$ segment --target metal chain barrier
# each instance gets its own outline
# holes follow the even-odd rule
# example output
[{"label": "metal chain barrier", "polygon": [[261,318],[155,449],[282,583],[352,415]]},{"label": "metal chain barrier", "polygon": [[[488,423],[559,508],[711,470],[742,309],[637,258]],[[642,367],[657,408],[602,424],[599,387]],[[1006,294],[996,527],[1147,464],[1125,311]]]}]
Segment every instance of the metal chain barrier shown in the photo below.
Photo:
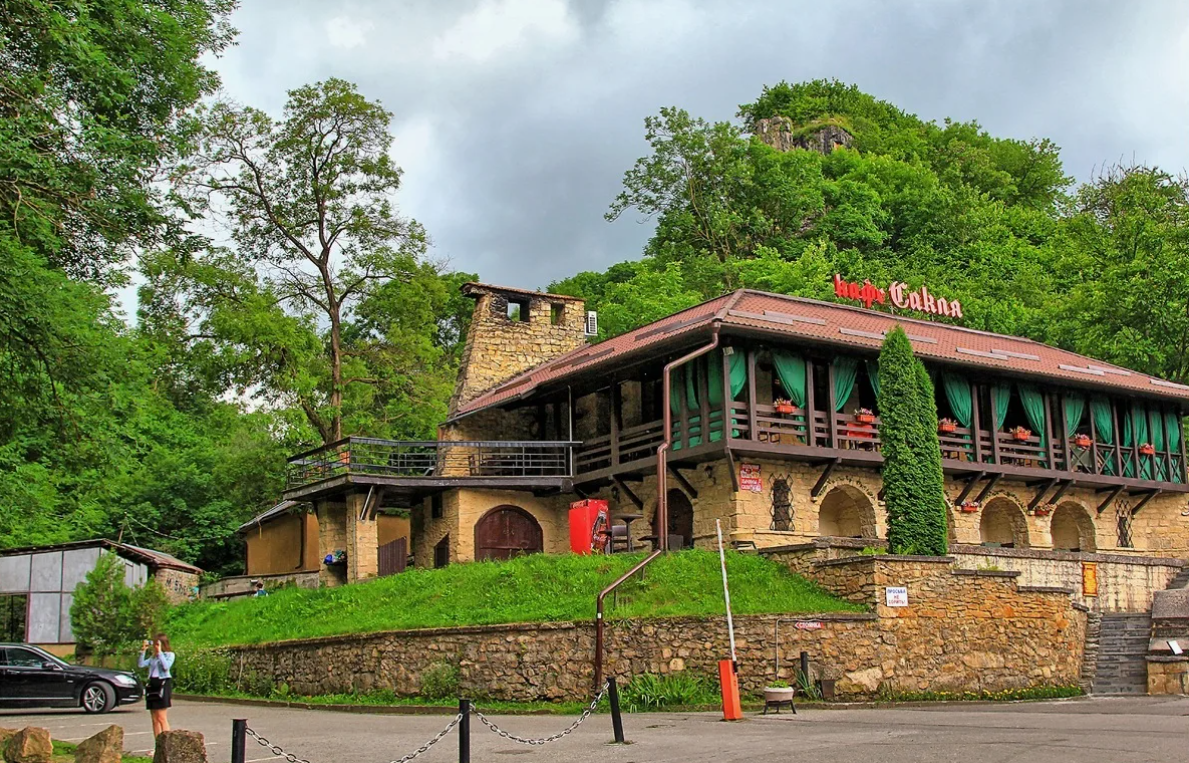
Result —
[{"label": "metal chain barrier", "polygon": [[558,740],[570,734],[589,718],[608,691],[610,682],[605,682],[596,697],[585,709],[578,719],[574,721],[571,725],[561,732],[548,737],[537,739],[531,739],[520,737],[503,730],[477,709],[473,711],[480,721],[491,731],[501,737],[517,743],[532,746],[541,746]]},{"label": "metal chain barrier", "polygon": [[[463,716],[459,712],[449,723],[445,728],[423,745],[411,753],[389,762],[392,763],[408,763],[429,750],[449,734],[462,720]],[[262,746],[267,748],[275,755],[284,757],[290,763],[309,763],[311,762],[286,751],[278,745],[272,743],[249,727],[245,729],[247,735],[254,739]]]}]

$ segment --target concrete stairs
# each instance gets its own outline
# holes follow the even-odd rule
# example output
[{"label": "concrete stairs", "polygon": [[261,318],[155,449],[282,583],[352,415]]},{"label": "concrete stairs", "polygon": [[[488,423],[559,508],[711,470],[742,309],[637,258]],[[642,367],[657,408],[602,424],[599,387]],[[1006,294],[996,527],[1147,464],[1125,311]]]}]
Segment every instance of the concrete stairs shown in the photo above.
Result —
[{"label": "concrete stairs", "polygon": [[1189,565],[1181,568],[1181,569],[1177,575],[1168,585],[1166,590],[1177,589],[1189,587]]},{"label": "concrete stairs", "polygon": [[1093,681],[1093,694],[1107,694],[1142,695],[1147,694],[1147,665],[1146,660],[1151,632],[1151,614],[1102,614],[1098,637],[1095,674]]}]

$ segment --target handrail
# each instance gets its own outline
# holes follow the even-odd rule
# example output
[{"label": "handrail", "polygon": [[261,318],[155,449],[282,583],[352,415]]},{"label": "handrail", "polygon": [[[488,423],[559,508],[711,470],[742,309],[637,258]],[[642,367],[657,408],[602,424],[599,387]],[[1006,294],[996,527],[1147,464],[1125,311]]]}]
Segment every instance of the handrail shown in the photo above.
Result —
[{"label": "handrail", "polygon": [[596,632],[595,659],[594,668],[595,676],[594,684],[596,688],[602,686],[603,673],[604,621],[604,601],[606,597],[638,572],[642,570],[666,550],[658,543],[655,550],[599,593],[596,600],[596,618],[595,622]]}]

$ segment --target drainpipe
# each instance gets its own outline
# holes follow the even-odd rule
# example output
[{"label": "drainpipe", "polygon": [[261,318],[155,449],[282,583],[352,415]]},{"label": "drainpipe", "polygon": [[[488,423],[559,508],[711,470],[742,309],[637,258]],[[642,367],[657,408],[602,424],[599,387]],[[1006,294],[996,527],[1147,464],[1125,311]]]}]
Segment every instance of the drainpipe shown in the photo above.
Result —
[{"label": "drainpipe", "polygon": [[[720,323],[715,321],[711,329],[712,337],[709,343],[665,365],[662,377],[662,393],[664,439],[657,452],[657,484],[658,496],[657,515],[658,537],[656,549],[610,585],[599,593],[596,600],[594,675],[594,690],[596,694],[602,687],[605,629],[604,606],[605,598],[617,588],[668,550],[666,476],[666,453],[671,443],[670,376],[673,368],[703,355],[718,347]],[[709,422],[703,422],[703,432],[709,432]]]}]

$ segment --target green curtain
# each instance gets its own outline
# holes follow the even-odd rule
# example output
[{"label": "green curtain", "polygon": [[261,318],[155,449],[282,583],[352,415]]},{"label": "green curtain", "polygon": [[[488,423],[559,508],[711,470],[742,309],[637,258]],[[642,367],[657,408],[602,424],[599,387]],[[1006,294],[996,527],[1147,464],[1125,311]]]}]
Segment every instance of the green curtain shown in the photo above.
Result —
[{"label": "green curtain", "polygon": [[836,356],[833,361],[835,404],[835,410],[839,412],[843,409],[853,390],[857,376],[858,360],[850,356]]},{"label": "green curtain", "polygon": [[806,365],[804,359],[799,355],[781,350],[772,350],[773,364],[782,386],[792,403],[799,408],[804,408],[806,401]]},{"label": "green curtain", "polygon": [[[1131,415],[1134,441],[1136,445],[1142,445],[1146,443],[1150,443],[1146,410],[1141,406],[1133,404]],[[1140,455],[1139,475],[1140,479],[1152,479],[1152,457]]]},{"label": "green curtain", "polygon": [[995,430],[1000,432],[1004,425],[1007,413],[1010,403],[1010,395],[1011,389],[1009,385],[1005,384],[994,384],[991,391],[994,401],[996,415]]},{"label": "green curtain", "polygon": [[1182,472],[1184,465],[1180,463],[1181,435],[1181,421],[1179,416],[1172,412],[1165,412],[1165,432],[1168,450],[1173,454],[1172,461],[1174,465],[1170,477],[1171,481],[1180,484],[1183,480]]},{"label": "green curtain", "polygon": [[1084,415],[1086,401],[1082,395],[1074,394],[1068,394],[1064,395],[1066,436],[1071,436],[1075,434],[1077,429],[1080,425]]},{"label": "green curtain", "polygon": [[680,415],[685,388],[685,377],[686,365],[672,369],[670,376],[670,410],[672,421],[670,435],[672,444],[671,449],[675,451],[681,449],[683,434],[680,428]]},{"label": "green curtain", "polygon": [[[708,400],[710,407],[710,442],[717,442],[722,439],[723,427],[723,356],[721,352],[714,352],[709,355],[708,366]],[[729,357],[728,368],[730,375],[731,396],[733,400],[738,398],[746,384],[746,355],[737,349]],[[739,430],[733,430],[733,436],[739,436]]]},{"label": "green curtain", "polygon": [[738,399],[744,389],[747,385],[747,362],[746,353],[736,348],[736,351],[729,356],[729,367],[732,399]]},{"label": "green curtain", "polygon": [[958,421],[964,427],[971,428],[973,421],[973,405],[970,384],[966,378],[957,374],[943,372],[941,376],[946,397],[952,410]]},{"label": "green curtain", "polygon": [[1121,445],[1123,464],[1123,476],[1128,477],[1134,477],[1136,468],[1133,449],[1135,442],[1135,429],[1132,422],[1132,414],[1130,410],[1126,410],[1123,415],[1123,428]]},{"label": "green curtain", "polygon": [[879,367],[878,360],[866,360],[865,363],[868,375],[873,391],[878,399],[880,388]]},{"label": "green curtain", "polygon": [[[1114,425],[1111,406],[1109,400],[1099,397],[1093,397],[1089,402],[1095,428],[1096,439],[1103,444],[1114,445]],[[1104,458],[1102,473],[1108,475],[1115,475],[1115,461],[1113,453]]]},{"label": "green curtain", "polygon": [[[1046,415],[1044,397],[1035,386],[1026,384],[1018,384],[1018,388],[1025,413],[1034,431],[1039,436],[1039,445],[1043,453],[1047,447],[1047,443],[1045,435],[1046,421]],[[1045,459],[1041,458],[1041,463],[1043,467]]]},{"label": "green curtain", "polygon": [[705,388],[706,372],[705,358],[698,358],[686,366],[685,386],[687,407],[690,412],[698,411],[699,415],[688,415],[688,422],[689,429],[686,439],[689,447],[696,447],[702,443],[702,432],[700,410],[699,388]]},{"label": "green curtain", "polygon": [[1151,458],[1154,466],[1153,473],[1155,480],[1167,481],[1167,468],[1165,454],[1166,446],[1164,434],[1163,417],[1159,410],[1149,410],[1148,415],[1150,434],[1157,454]]}]

